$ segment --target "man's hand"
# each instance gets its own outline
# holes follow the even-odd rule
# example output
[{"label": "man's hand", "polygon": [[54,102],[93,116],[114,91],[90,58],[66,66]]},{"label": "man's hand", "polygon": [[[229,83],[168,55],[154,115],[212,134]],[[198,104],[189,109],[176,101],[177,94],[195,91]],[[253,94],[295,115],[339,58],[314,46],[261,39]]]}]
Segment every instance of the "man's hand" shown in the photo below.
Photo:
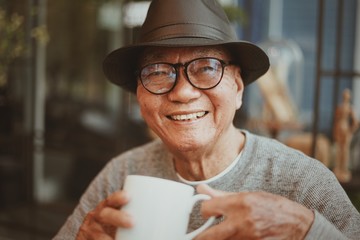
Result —
[{"label": "man's hand", "polygon": [[314,215],[312,211],[300,204],[283,197],[269,193],[263,192],[255,192],[227,193],[215,190],[206,185],[199,185],[197,189],[199,193],[211,195],[213,198],[202,203],[201,212],[205,219],[211,216],[223,217],[224,221],[206,230],[197,237],[196,240],[227,240],[250,239],[304,239],[314,220]]},{"label": "man's hand", "polygon": [[115,236],[116,229],[117,227],[130,228],[134,225],[131,218],[128,214],[123,211],[121,211],[121,207],[126,204],[129,200],[125,192],[115,192],[106,199],[100,203],[93,211],[89,212],[85,218],[83,223],[80,228],[76,238],[76,240],[113,240]]}]

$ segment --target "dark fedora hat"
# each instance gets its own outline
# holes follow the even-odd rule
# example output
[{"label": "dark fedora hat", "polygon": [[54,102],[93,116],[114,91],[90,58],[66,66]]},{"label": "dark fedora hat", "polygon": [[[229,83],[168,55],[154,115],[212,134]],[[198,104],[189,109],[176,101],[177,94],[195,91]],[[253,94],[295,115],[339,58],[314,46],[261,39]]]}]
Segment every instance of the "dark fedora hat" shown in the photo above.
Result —
[{"label": "dark fedora hat", "polygon": [[115,50],[108,54],[103,63],[103,69],[106,77],[112,82],[136,94],[137,81],[135,73],[138,62],[138,57],[146,47],[153,46],[169,47],[202,46],[208,46],[221,45],[226,47],[232,53],[233,61],[241,67],[241,73],[245,86],[256,80],[268,70],[269,66],[269,60],[266,54],[257,46],[251,43],[237,40],[236,35],[223,9],[216,0],[153,0],[150,5],[145,22],[141,28],[138,41],[131,45],[125,46]]}]

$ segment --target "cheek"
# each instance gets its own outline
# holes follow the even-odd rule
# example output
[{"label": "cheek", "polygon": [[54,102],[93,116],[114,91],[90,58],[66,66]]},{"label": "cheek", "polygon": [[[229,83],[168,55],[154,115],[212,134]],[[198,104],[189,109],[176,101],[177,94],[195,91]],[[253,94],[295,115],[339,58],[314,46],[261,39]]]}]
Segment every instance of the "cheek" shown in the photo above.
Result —
[{"label": "cheek", "polygon": [[141,114],[144,120],[149,124],[157,119],[157,115],[159,111],[161,103],[155,95],[153,96],[149,94],[142,92],[143,93],[138,92],[138,98],[137,98],[139,105]]},{"label": "cheek", "polygon": [[143,117],[144,117],[145,113],[146,115],[147,104],[145,103],[141,103],[139,104],[140,108],[140,111]]},{"label": "cheek", "polygon": [[137,99],[140,109],[142,116],[145,118],[151,111],[150,109],[152,105],[150,102],[150,99],[147,97],[145,96],[147,95],[138,90]]},{"label": "cheek", "polygon": [[152,108],[153,105],[148,101],[143,101],[139,104],[140,106],[140,110],[143,117],[146,120],[148,116],[149,116],[154,112]]},{"label": "cheek", "polygon": [[[229,79],[226,85],[221,86],[221,92],[218,97],[222,100],[223,104],[225,104],[228,108],[232,107],[236,108],[233,110],[235,110],[239,109],[242,103],[241,100],[241,94],[239,94],[238,87],[238,86],[234,80],[233,79]],[[225,99],[224,96],[227,96]]]},{"label": "cheek", "polygon": [[[213,103],[215,108],[216,114],[216,118],[224,120],[233,118],[234,115],[237,107],[235,98],[236,92],[233,88],[237,87],[235,85],[229,84],[229,86],[223,89],[221,89],[225,91],[220,91],[213,99]],[[223,97],[226,96],[228,97]]]}]

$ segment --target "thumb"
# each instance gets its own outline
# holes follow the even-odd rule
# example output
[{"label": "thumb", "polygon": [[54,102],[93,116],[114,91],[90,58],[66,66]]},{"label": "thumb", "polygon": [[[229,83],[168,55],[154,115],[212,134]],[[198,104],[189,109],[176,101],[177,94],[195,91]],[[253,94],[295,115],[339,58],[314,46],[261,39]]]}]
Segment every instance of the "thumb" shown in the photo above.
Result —
[{"label": "thumb", "polygon": [[218,197],[223,196],[229,194],[218,190],[216,190],[212,188],[206,184],[199,184],[196,188],[197,192],[201,194],[206,194],[212,197]]},{"label": "thumb", "polygon": [[197,192],[200,194],[204,194],[209,195],[212,199],[202,202],[201,211],[201,213],[204,218],[208,218],[212,216],[214,216],[219,217],[223,215],[222,205],[223,201],[221,197],[232,193],[223,192],[223,191],[216,190],[205,184],[199,184],[196,188]]}]

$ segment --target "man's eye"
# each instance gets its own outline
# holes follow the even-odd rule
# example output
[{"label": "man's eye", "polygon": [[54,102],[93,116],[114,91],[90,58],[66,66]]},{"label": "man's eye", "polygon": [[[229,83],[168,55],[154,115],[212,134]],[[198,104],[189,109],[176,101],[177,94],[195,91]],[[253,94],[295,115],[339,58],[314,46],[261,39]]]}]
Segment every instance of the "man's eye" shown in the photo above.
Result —
[{"label": "man's eye", "polygon": [[216,71],[216,68],[212,67],[214,66],[209,65],[208,66],[204,66],[199,69],[200,72],[211,72]]},{"label": "man's eye", "polygon": [[197,76],[206,74],[207,75],[211,75],[217,72],[218,70],[219,69],[215,67],[217,66],[211,65],[204,65],[202,66],[195,69],[193,69],[192,74],[192,75]]},{"label": "man's eye", "polygon": [[167,65],[161,64],[153,64],[155,65],[151,65],[143,69],[142,73],[143,75],[141,76],[148,78],[157,78],[166,77],[170,75],[171,75],[172,71],[171,70]]},{"label": "man's eye", "polygon": [[149,73],[148,77],[158,77],[165,76],[169,75],[167,71],[154,71],[150,73]]}]

